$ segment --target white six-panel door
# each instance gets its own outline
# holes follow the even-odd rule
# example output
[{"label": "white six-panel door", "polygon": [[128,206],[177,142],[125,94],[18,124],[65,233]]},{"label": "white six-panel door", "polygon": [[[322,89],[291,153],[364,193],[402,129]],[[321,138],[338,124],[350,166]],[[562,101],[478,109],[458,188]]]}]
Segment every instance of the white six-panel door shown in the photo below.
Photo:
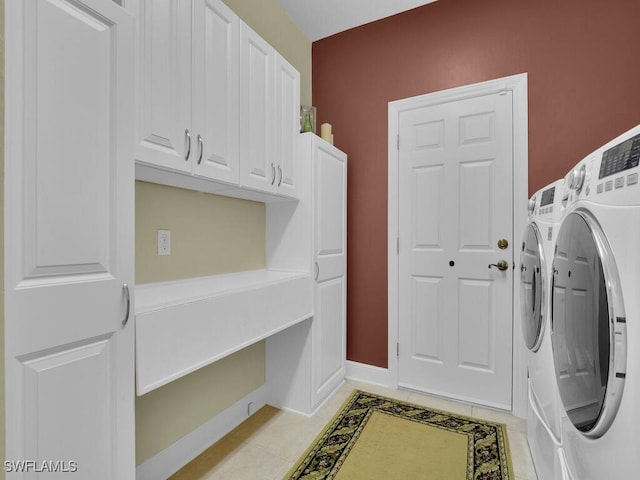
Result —
[{"label": "white six-panel door", "polygon": [[128,308],[124,284],[133,285],[133,121],[133,18],[114,2],[100,0],[27,0],[6,2],[6,58],[5,217],[6,461],[36,461],[34,468],[26,473],[8,473],[9,478],[40,478],[34,469],[47,465],[78,471],[59,478],[134,479],[134,380],[133,317],[123,326]]},{"label": "white six-panel door", "polygon": [[[411,388],[508,409],[511,405],[512,345],[512,229],[512,115],[511,91],[400,112],[399,122],[399,384]],[[488,266],[505,259],[510,267],[505,272]],[[511,244],[505,251],[497,247],[497,241],[504,238]]]}]

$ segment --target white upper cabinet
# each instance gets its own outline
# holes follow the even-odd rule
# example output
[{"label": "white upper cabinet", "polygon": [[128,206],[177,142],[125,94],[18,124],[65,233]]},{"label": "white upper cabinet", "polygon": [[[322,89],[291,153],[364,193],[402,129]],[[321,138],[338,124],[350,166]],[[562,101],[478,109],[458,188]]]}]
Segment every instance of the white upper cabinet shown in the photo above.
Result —
[{"label": "white upper cabinet", "polygon": [[238,184],[239,166],[238,156],[239,144],[239,83],[238,79],[239,57],[238,41],[239,33],[239,18],[219,0],[195,0],[194,5],[193,44],[193,125],[196,136],[195,154],[193,165],[193,174],[207,178],[212,178],[234,184]]},{"label": "white upper cabinet", "polygon": [[280,55],[276,52],[276,78],[275,85],[276,89],[275,96],[276,107],[274,164],[277,164],[278,174],[277,185],[279,194],[294,197],[298,197],[299,165],[299,136],[300,124],[299,120],[300,104],[300,76],[298,71],[293,67]]},{"label": "white upper cabinet", "polygon": [[263,39],[244,23],[220,0],[131,0],[127,3],[138,19],[136,50],[137,63],[135,147],[136,173],[139,179],[238,197],[268,200],[270,196],[299,197],[296,180],[300,93],[299,73]]},{"label": "white upper cabinet", "polygon": [[240,100],[242,131],[240,150],[242,161],[241,165],[240,182],[242,186],[264,191],[271,192],[275,189],[277,174],[274,158],[274,137],[273,132],[275,52],[272,47],[246,24],[241,24],[241,59],[240,82],[241,96]]},{"label": "white upper cabinet", "polygon": [[138,161],[178,171],[191,172],[191,165],[189,164],[192,108],[191,22],[192,12],[191,3],[178,0],[168,0],[152,1],[136,0],[130,3],[135,10],[138,24],[136,48],[137,60],[136,98],[135,157]]},{"label": "white upper cabinet", "polygon": [[132,4],[138,19],[137,62],[138,67],[136,141],[135,155],[138,162],[232,184],[238,184],[238,133],[239,129],[238,110],[238,17],[219,0],[135,0]]},{"label": "white upper cabinet", "polygon": [[240,57],[240,122],[242,126],[240,140],[240,186],[271,193],[293,197],[297,197],[297,187],[295,178],[299,129],[299,73],[264,40],[247,25],[241,24]]}]

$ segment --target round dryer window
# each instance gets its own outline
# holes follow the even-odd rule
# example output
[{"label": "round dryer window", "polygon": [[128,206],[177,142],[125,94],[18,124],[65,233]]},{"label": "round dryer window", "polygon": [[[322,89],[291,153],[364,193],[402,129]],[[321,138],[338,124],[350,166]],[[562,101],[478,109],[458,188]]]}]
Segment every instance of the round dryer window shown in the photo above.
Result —
[{"label": "round dryer window", "polygon": [[539,230],[535,223],[530,223],[526,229],[522,246],[521,259],[521,304],[523,328],[523,332],[525,343],[530,350],[537,351],[541,342],[543,330],[543,314],[545,293],[544,288],[547,283],[543,252],[543,247]]},{"label": "round dryer window", "polygon": [[562,402],[569,418],[576,428],[589,436],[596,437],[601,435],[607,430],[616,414],[624,384],[624,372],[615,372],[615,366],[624,365],[626,361],[626,337],[615,342],[615,321],[625,322],[618,276],[611,250],[605,236],[597,222],[587,210],[578,210],[569,214],[562,223],[558,234],[553,262],[552,299],[552,340],[556,377]]}]

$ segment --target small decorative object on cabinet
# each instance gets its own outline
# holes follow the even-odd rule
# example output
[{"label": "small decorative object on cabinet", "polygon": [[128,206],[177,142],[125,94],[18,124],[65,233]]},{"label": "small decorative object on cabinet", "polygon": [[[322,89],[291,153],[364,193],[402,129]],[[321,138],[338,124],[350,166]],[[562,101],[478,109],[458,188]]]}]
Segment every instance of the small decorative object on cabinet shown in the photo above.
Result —
[{"label": "small decorative object on cabinet", "polygon": [[300,108],[300,129],[301,133],[313,132],[314,134],[316,131],[316,107],[310,106],[306,106],[302,105]]}]

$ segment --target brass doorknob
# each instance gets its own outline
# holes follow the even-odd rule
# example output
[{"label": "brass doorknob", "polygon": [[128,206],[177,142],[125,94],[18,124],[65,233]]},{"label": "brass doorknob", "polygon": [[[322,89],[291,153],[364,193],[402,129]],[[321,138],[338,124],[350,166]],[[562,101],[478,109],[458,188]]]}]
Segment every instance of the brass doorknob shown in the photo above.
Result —
[{"label": "brass doorknob", "polygon": [[503,238],[503,239],[498,240],[497,244],[498,248],[503,250],[507,248],[508,248],[509,242],[508,244],[508,240]]},{"label": "brass doorknob", "polygon": [[504,260],[501,260],[497,262],[498,263],[488,265],[488,268],[495,267],[499,270],[502,271],[503,271],[507,270],[509,266],[508,262]]}]

